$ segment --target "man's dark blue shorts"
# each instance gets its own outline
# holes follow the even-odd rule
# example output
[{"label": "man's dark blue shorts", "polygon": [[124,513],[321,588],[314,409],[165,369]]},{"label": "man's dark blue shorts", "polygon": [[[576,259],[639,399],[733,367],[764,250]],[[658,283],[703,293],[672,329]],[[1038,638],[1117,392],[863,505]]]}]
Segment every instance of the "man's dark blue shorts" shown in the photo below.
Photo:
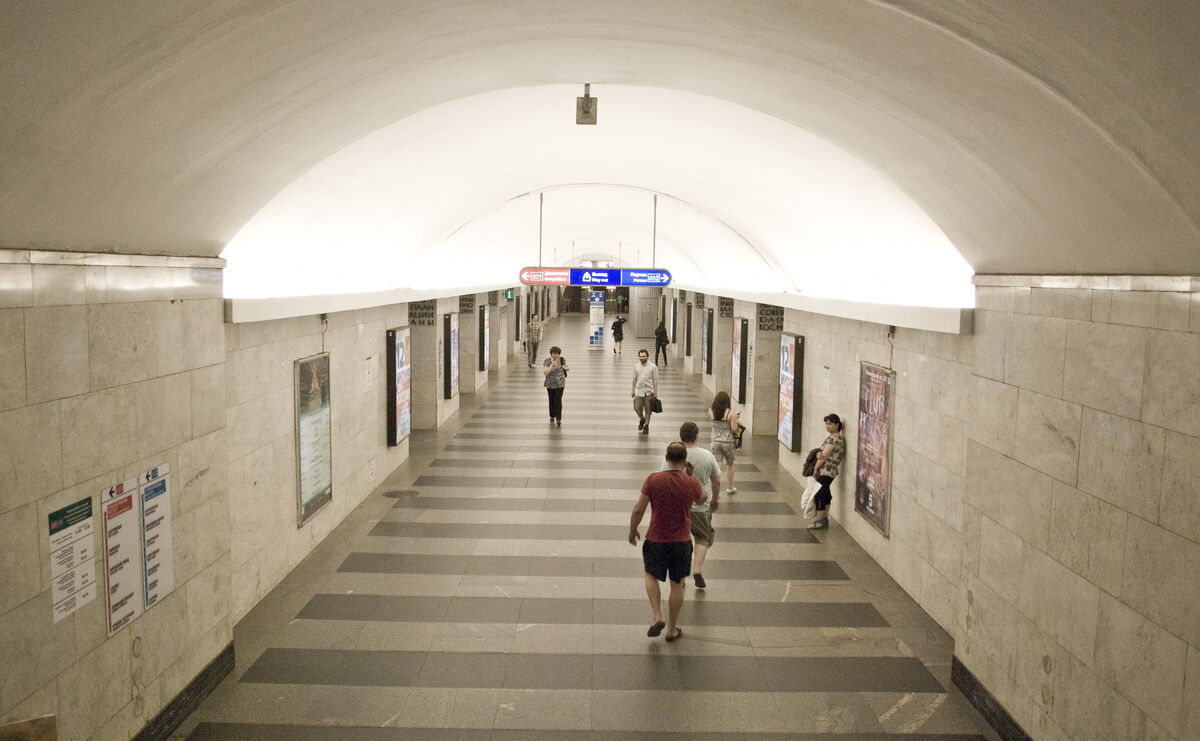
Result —
[{"label": "man's dark blue shorts", "polygon": [[691,541],[667,542],[663,543],[646,540],[643,544],[643,552],[644,570],[659,581],[664,581],[669,575],[672,582],[681,582],[690,575],[693,547]]}]

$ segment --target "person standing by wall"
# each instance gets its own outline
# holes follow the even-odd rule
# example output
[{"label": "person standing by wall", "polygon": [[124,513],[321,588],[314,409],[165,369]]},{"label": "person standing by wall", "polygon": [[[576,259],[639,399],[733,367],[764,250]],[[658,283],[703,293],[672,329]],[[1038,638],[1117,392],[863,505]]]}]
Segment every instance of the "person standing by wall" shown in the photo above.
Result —
[{"label": "person standing by wall", "polygon": [[734,482],[734,474],[736,454],[736,442],[734,434],[740,423],[739,414],[733,409],[730,395],[723,391],[716,394],[706,414],[711,421],[711,451],[718,461],[727,468],[727,491],[731,496],[737,492]]},{"label": "person standing by wall", "polygon": [[548,396],[550,423],[561,427],[562,409],[562,398],[565,388],[567,372],[571,369],[561,357],[561,349],[557,346],[553,346],[550,350],[550,356],[542,362],[545,379],[544,383]]},{"label": "person standing by wall", "polygon": [[538,350],[543,332],[543,325],[538,314],[534,313],[526,328],[527,334],[527,357],[528,365],[532,368],[534,363],[538,357]]},{"label": "person standing by wall", "polygon": [[638,354],[638,363],[634,365],[634,370],[631,396],[633,400],[633,408],[639,419],[639,431],[644,434],[648,434],[652,413],[651,402],[657,395],[657,366],[649,361],[648,349],[641,349]]},{"label": "person standing by wall", "polygon": [[614,354],[621,354],[621,344],[623,340],[623,325],[627,320],[618,314],[615,320],[611,326],[614,346],[613,347]]},{"label": "person standing by wall", "polygon": [[697,589],[706,589],[706,584],[702,571],[707,552],[713,546],[715,531],[712,525],[712,515],[719,509],[719,496],[721,488],[720,468],[713,454],[708,450],[698,446],[699,427],[693,422],[688,421],[682,424],[680,430],[680,440],[687,450],[687,461],[692,467],[692,475],[696,477],[705,489],[708,497],[707,501],[692,504],[690,512],[691,532],[694,543],[693,548],[692,571],[693,580]]},{"label": "person standing by wall", "polygon": [[667,348],[669,344],[668,332],[665,326],[665,320],[659,322],[659,324],[655,330],[655,345],[656,349],[655,356],[655,363],[659,363],[659,354],[661,351],[662,357],[662,367],[667,367]]},{"label": "person standing by wall", "polygon": [[[640,495],[631,513],[628,542],[636,547],[639,536],[638,528],[648,505],[651,509],[651,520],[643,547],[644,583],[652,614],[652,623],[646,635],[656,638],[666,627],[666,641],[673,642],[684,634],[677,624],[684,597],[684,580],[690,574],[692,550],[689,512],[692,504],[707,500],[707,495],[697,479],[690,474],[686,448],[681,442],[672,442],[665,453],[666,470],[650,474],[644,481]],[[662,620],[660,583],[670,578],[667,623]]]},{"label": "person standing by wall", "polygon": [[841,464],[845,455],[845,440],[842,421],[836,413],[831,413],[823,418],[828,435],[817,455],[816,467],[816,478],[820,486],[814,497],[816,516],[808,529],[823,529],[828,527],[828,510],[832,500],[830,485],[839,474]]}]

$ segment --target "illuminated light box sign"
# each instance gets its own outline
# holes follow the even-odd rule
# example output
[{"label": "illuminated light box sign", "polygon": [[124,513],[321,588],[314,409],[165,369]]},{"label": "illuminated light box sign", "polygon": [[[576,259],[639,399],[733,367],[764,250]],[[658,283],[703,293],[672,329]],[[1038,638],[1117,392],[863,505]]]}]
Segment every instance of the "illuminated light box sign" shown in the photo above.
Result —
[{"label": "illuminated light box sign", "polygon": [[519,278],[522,284],[529,285],[614,286],[666,286],[671,283],[672,277],[670,271],[657,269],[607,269],[526,267],[520,271]]}]

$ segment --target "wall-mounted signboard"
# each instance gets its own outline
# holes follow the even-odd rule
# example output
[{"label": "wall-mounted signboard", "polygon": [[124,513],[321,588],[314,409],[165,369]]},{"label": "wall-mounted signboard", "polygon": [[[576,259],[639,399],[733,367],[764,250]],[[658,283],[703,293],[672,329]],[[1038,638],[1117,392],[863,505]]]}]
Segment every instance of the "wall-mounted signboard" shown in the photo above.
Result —
[{"label": "wall-mounted signboard", "polygon": [[388,399],[387,403],[388,421],[388,446],[395,446],[408,437],[411,432],[412,386],[411,330],[407,327],[386,330],[387,346]]},{"label": "wall-mounted signboard", "polygon": [[780,339],[780,361],[777,439],[792,452],[800,451],[800,432],[802,415],[803,366],[804,354],[804,337],[784,333]]},{"label": "wall-mounted signboard", "polygon": [[713,309],[706,309],[703,315],[702,336],[702,365],[704,374],[708,375],[712,375],[712,367],[714,324],[714,314]]},{"label": "wall-mounted signboard", "polygon": [[330,390],[330,357],[328,352],[295,361],[294,370],[297,449],[298,513],[298,526],[301,526],[332,499],[331,407]]},{"label": "wall-mounted signboard", "polygon": [[747,366],[749,357],[748,346],[749,335],[748,326],[748,320],[741,318],[734,318],[732,329],[732,382],[731,386],[733,399],[736,403],[744,404],[746,400],[747,380]]},{"label": "wall-mounted signboard", "polygon": [[519,281],[525,285],[596,286],[654,286],[665,287],[671,283],[672,277],[670,271],[659,269],[627,268],[623,269],[608,268],[524,267],[519,273]]},{"label": "wall-mounted signboard", "polygon": [[478,352],[479,360],[479,371],[485,371],[489,370],[490,364],[490,306],[481,306],[478,308],[479,320],[479,328],[478,332],[479,344]]},{"label": "wall-mounted signboard", "polygon": [[443,316],[444,352],[444,399],[451,399],[458,394],[460,383],[459,360],[460,343],[459,336],[458,313],[450,313]]},{"label": "wall-mounted signboard", "polygon": [[894,403],[895,371],[862,361],[860,368],[860,378],[856,481],[855,488],[855,510],[885,536],[889,536],[892,417]]}]

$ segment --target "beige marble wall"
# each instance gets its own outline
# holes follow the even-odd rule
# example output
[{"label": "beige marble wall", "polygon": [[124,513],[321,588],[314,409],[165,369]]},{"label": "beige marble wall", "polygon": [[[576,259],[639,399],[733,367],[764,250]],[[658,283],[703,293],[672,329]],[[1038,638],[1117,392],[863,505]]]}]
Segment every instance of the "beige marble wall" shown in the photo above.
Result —
[{"label": "beige marble wall", "polygon": [[[228,473],[221,261],[0,250],[0,545],[0,721],[56,713],[60,739],[130,738],[232,640]],[[96,554],[100,553],[99,490],[163,463],[171,466],[175,591],[111,638],[106,635],[103,594],[57,624],[52,619],[47,519],[49,512],[85,497],[93,498]]]},{"label": "beige marble wall", "polygon": [[1092,278],[1056,289],[1037,277],[1023,285],[981,285],[977,291],[976,331],[967,421],[967,493],[963,506],[965,530],[957,654],[1036,739],[1200,739],[1200,661],[1200,420],[1200,303],[1195,282],[1186,278]]},{"label": "beige marble wall", "polygon": [[[236,496],[230,497],[228,518],[231,525],[232,617],[239,620],[295,567],[355,507],[407,456],[408,442],[388,448],[386,434],[387,403],[386,330],[409,324],[406,303],[332,314],[226,326],[226,379],[229,479]],[[321,352],[330,352],[333,474],[333,500],[298,529],[297,524],[295,424],[294,419],[294,361]]]}]

